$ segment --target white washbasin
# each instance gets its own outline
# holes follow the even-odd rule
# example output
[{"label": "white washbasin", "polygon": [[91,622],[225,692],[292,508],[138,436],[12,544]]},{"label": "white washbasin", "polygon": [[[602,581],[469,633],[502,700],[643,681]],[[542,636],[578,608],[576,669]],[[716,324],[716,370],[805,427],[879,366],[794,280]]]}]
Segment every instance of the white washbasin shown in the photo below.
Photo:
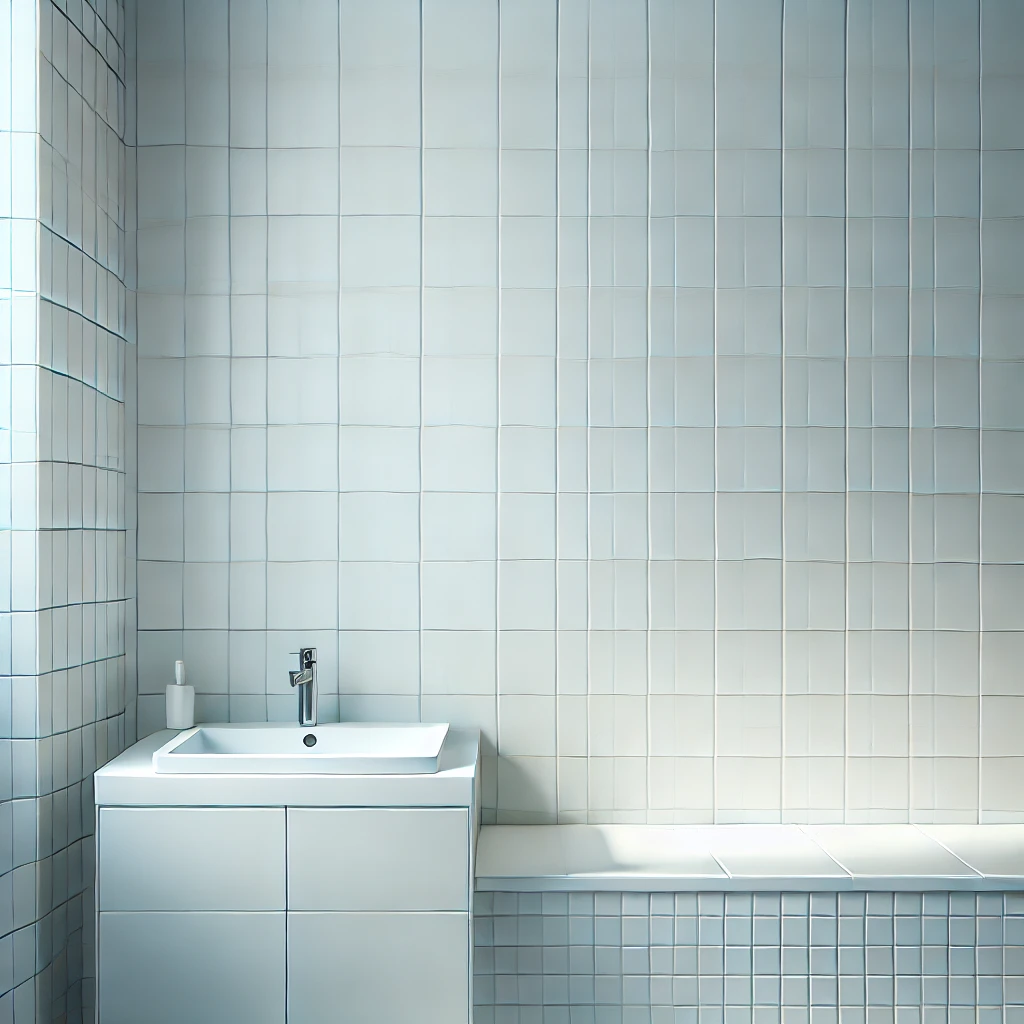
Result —
[{"label": "white washbasin", "polygon": [[343,723],[304,727],[286,723],[200,725],[177,735],[153,753],[154,770],[159,773],[204,774],[430,774],[437,772],[438,758],[449,728],[448,724],[411,724]]}]

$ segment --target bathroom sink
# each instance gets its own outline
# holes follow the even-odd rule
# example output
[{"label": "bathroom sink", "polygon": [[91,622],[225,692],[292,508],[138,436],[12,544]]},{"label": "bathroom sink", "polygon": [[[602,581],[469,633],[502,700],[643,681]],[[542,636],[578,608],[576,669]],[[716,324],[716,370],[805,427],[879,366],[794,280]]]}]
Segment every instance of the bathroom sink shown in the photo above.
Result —
[{"label": "bathroom sink", "polygon": [[202,725],[178,734],[152,754],[156,773],[199,774],[430,774],[437,772],[438,758],[449,728],[448,724],[408,724],[342,723],[307,727],[282,723]]}]

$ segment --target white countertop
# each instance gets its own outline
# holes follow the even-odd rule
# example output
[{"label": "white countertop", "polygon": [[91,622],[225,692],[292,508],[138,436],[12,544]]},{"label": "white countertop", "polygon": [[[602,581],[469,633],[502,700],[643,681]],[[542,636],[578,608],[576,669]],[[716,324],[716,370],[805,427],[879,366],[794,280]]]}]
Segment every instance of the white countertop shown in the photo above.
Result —
[{"label": "white countertop", "polygon": [[932,826],[892,825],[779,826],[775,825],[671,826],[620,825],[488,826],[481,828],[476,869],[478,891],[831,891],[1024,890],[1024,824]]},{"label": "white countertop", "polygon": [[162,730],[142,739],[95,773],[95,801],[96,805],[137,806],[440,806],[473,807],[479,748],[479,734],[476,730],[451,728],[440,753],[438,772],[429,775],[201,774],[161,774],[154,771],[152,753],[176,734],[173,730]]}]

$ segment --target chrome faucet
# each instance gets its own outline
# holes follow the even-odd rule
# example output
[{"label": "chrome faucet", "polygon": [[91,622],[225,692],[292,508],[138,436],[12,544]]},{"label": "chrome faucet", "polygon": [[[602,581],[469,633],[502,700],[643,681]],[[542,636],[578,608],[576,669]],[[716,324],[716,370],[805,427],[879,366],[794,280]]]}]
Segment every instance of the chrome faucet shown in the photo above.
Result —
[{"label": "chrome faucet", "polygon": [[291,686],[299,688],[298,725],[303,726],[316,726],[317,720],[316,648],[302,648],[298,653],[300,664],[300,670],[288,672]]}]

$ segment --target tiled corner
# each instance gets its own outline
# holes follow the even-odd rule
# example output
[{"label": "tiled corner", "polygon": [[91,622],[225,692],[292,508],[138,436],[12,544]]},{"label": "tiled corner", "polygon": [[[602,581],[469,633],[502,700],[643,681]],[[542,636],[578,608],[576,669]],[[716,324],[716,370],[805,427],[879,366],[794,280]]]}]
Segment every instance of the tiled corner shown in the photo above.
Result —
[{"label": "tiled corner", "polygon": [[72,4],[41,1],[8,3],[1,16],[4,43],[0,61],[13,72],[0,100],[0,133],[8,194],[0,210],[13,259],[0,278],[0,304],[3,320],[5,479],[3,520],[8,588],[2,607],[6,650],[0,687],[0,791],[6,852],[0,855],[0,942],[5,969],[0,978],[0,1018],[81,1020],[91,1014],[93,985],[92,870],[92,772],[134,738],[134,579],[133,418],[135,385],[129,348],[130,233],[134,232],[126,138],[127,73],[125,4],[110,0]]}]

